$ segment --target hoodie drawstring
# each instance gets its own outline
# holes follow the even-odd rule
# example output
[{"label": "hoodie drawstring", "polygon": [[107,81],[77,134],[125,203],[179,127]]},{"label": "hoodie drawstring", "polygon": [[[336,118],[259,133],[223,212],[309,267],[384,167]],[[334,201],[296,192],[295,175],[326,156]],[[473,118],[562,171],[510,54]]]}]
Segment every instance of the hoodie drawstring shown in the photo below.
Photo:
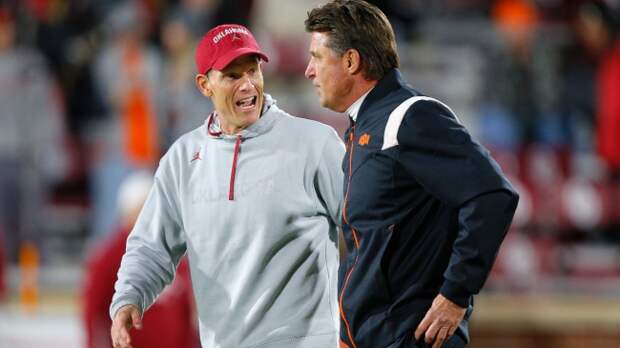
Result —
[{"label": "hoodie drawstring", "polygon": [[236,170],[238,155],[240,147],[241,139],[241,135],[238,135],[235,144],[231,174],[229,190],[229,199],[230,201],[234,200],[234,190],[235,184]]},{"label": "hoodie drawstring", "polygon": [[[235,142],[235,146],[234,150],[233,161],[231,171],[231,175],[229,187],[229,195],[228,197],[230,201],[234,201],[234,192],[236,173],[236,169],[239,151],[240,149],[240,144],[242,139],[241,135],[238,135]],[[209,117],[207,125],[207,131],[209,135],[218,137],[222,135],[222,131],[212,131],[211,128],[214,118],[214,112]]]},{"label": "hoodie drawstring", "polygon": [[217,137],[221,136],[222,132],[220,131],[212,131],[211,129],[215,114],[216,113],[211,113],[209,116],[207,124],[207,131],[209,135]]}]

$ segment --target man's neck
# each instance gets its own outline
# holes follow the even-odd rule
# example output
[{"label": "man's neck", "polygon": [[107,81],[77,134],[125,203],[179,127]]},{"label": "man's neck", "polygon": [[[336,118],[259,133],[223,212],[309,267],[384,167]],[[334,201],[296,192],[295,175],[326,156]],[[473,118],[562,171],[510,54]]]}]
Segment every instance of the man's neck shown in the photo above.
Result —
[{"label": "man's neck", "polygon": [[222,133],[228,135],[235,135],[239,133],[241,131],[249,126],[250,125],[242,126],[231,125],[220,123]]},{"label": "man's neck", "polygon": [[352,89],[347,98],[346,104],[341,112],[345,112],[350,106],[362,96],[372,89],[379,82],[376,80],[369,80],[361,78],[355,82]]}]

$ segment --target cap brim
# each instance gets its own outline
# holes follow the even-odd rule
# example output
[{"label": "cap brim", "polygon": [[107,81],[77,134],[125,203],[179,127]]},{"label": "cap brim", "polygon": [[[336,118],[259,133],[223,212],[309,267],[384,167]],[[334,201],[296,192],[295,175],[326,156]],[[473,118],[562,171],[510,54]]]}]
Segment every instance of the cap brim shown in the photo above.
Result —
[{"label": "cap brim", "polygon": [[216,60],[212,67],[217,70],[223,70],[227,66],[233,61],[238,58],[242,56],[253,54],[257,55],[264,61],[268,62],[268,58],[262,51],[251,48],[240,48],[229,52],[225,55],[221,56],[220,58]]}]

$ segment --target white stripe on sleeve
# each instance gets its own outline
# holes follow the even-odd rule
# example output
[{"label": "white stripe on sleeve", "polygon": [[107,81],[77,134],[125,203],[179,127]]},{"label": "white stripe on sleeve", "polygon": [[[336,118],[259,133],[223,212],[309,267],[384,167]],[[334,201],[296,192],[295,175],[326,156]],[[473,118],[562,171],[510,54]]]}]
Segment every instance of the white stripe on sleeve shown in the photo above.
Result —
[{"label": "white stripe on sleeve", "polygon": [[433,101],[441,105],[445,108],[455,117],[456,121],[460,123],[459,119],[453,111],[444,103],[434,98],[423,96],[415,96],[407,99],[394,109],[390,115],[386,124],[384,133],[382,151],[398,145],[398,141],[397,137],[400,126],[404,117],[410,106],[419,101]]}]

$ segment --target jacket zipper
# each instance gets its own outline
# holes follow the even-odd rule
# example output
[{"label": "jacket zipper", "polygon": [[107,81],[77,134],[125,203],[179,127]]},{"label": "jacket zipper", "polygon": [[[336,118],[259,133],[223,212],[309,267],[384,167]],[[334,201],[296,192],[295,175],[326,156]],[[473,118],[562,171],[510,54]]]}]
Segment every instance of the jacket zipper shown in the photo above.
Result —
[{"label": "jacket zipper", "polygon": [[[349,224],[346,212],[347,210],[348,199],[352,174],[352,161],[353,157],[355,126],[353,126],[348,140],[349,144],[348,148],[349,154],[348,179],[347,184],[347,189],[345,195],[343,206],[343,220],[351,229],[356,249],[359,249],[359,240],[357,236],[357,233],[353,227]],[[355,268],[358,261],[358,255],[356,255],[355,261],[347,273],[340,296],[339,303],[340,315],[344,322],[349,340],[353,348],[357,348],[350,328],[350,325],[346,317],[343,304],[344,295],[348,285],[349,280]]]}]

